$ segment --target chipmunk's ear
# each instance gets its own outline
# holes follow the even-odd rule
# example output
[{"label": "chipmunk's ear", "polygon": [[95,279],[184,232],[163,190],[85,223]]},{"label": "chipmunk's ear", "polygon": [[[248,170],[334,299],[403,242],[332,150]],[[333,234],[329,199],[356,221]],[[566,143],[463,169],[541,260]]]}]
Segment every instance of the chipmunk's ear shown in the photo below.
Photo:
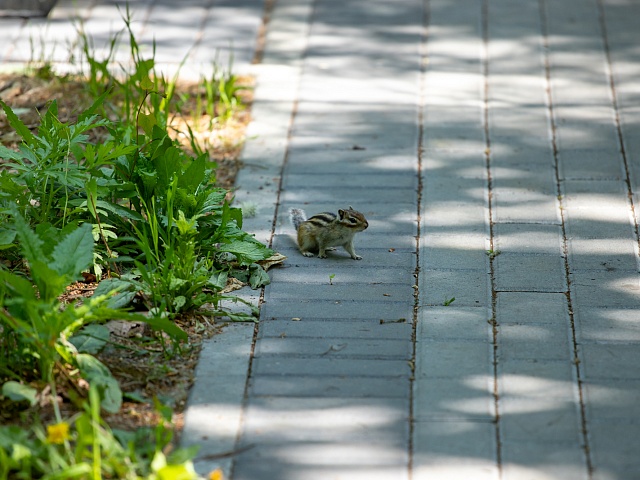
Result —
[{"label": "chipmunk's ear", "polygon": [[339,216],[341,220],[344,218],[346,213],[345,210],[341,209],[339,209],[338,212]]},{"label": "chipmunk's ear", "polygon": [[349,209],[350,210],[354,210],[352,206],[350,204]]}]

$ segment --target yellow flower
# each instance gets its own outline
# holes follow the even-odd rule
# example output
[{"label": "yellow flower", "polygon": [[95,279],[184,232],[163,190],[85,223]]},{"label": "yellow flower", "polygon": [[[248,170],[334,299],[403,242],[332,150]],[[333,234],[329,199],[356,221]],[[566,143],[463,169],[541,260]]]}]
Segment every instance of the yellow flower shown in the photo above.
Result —
[{"label": "yellow flower", "polygon": [[52,425],[47,426],[47,442],[53,444],[61,444],[65,441],[69,439],[69,424],[65,422],[60,422],[60,423]]},{"label": "yellow flower", "polygon": [[224,480],[224,476],[222,470],[219,468],[209,473],[208,479],[211,480]]}]

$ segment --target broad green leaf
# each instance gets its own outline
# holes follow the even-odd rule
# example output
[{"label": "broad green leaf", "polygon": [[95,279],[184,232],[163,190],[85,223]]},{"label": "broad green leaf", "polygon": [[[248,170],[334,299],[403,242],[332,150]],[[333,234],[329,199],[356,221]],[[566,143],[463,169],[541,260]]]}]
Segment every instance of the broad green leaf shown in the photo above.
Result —
[{"label": "broad green leaf", "polygon": [[93,297],[97,297],[110,294],[112,292],[118,292],[128,288],[132,286],[131,283],[115,278],[110,278],[100,282],[94,291]]},{"label": "broad green leaf", "polygon": [[118,381],[112,377],[107,377],[102,385],[101,392],[101,407],[106,411],[112,413],[117,413],[120,409],[122,405],[122,393]]},{"label": "broad green leaf", "polygon": [[[0,172],[0,190],[3,194],[7,194],[11,197],[15,197],[24,193],[25,191],[25,186],[18,183],[15,179],[13,175],[4,170],[5,171]],[[0,158],[4,157],[3,156],[2,147],[0,144]]]},{"label": "broad green leaf", "polygon": [[263,260],[269,257],[272,253],[272,251],[263,245],[257,242],[245,241],[238,240],[230,243],[220,246],[220,251],[227,252],[234,254],[242,264],[247,265],[259,260]]},{"label": "broad green leaf", "polygon": [[95,379],[100,381],[111,376],[109,369],[100,361],[91,355],[87,354],[79,353],[75,359],[79,369],[88,380]]},{"label": "broad green leaf", "polygon": [[45,258],[42,249],[43,242],[29,227],[20,214],[16,213],[14,216],[14,223],[20,244],[21,249],[27,261],[30,263]]},{"label": "broad green leaf", "polygon": [[4,449],[8,450],[10,448],[15,444],[19,442],[24,443],[28,441],[28,435],[29,435],[27,430],[15,425],[0,425],[0,450]]},{"label": "broad green leaf", "polygon": [[156,316],[152,317],[150,316],[143,320],[154,330],[157,331],[161,331],[169,335],[172,339],[179,340],[187,340],[188,338],[187,333],[180,329],[176,324],[171,321],[167,319]]},{"label": "broad green leaf", "polygon": [[45,115],[45,119],[50,125],[58,123],[60,123],[57,118],[58,116],[58,107],[57,100],[55,99],[53,100],[52,100],[48,107],[48,109]]},{"label": "broad green leaf", "polygon": [[21,462],[32,457],[32,452],[30,448],[20,443],[13,443],[12,447],[12,452],[11,457],[13,461],[17,462]]},{"label": "broad green leaf", "polygon": [[61,275],[75,279],[80,273],[91,265],[93,261],[93,251],[94,243],[92,233],[92,228],[90,224],[85,223],[67,236],[60,242],[55,247],[53,251],[51,268]]},{"label": "broad green leaf", "polygon": [[7,116],[9,123],[16,131],[27,145],[33,145],[37,143],[35,137],[31,132],[27,126],[17,117],[11,108],[4,102],[0,99],[0,105],[4,110]]},{"label": "broad green leaf", "polygon": [[270,282],[270,278],[266,271],[260,265],[256,264],[252,264],[250,267],[251,275],[249,279],[249,283],[252,289],[256,289],[269,284]]},{"label": "broad green leaf", "polygon": [[235,221],[238,228],[241,229],[243,224],[242,210],[243,209],[234,207],[230,207],[229,210],[229,216],[231,220]]},{"label": "broad green leaf", "polygon": [[67,278],[60,275],[57,271],[52,269],[44,262],[37,260],[30,262],[32,280],[38,288],[40,299],[46,302],[51,302],[64,292],[66,287],[69,283]]},{"label": "broad green leaf", "polygon": [[110,308],[115,309],[126,307],[132,301],[136,294],[136,288],[129,282],[114,278],[110,278],[100,282],[94,292],[92,298],[96,298],[107,295],[109,298],[106,305]]},{"label": "broad green leaf", "polygon": [[206,163],[206,155],[202,155],[192,161],[192,162],[180,177],[179,183],[179,187],[189,188],[193,192],[195,192],[197,188],[205,179]]},{"label": "broad green leaf", "polygon": [[155,159],[155,165],[160,186],[160,188],[168,188],[171,181],[174,176],[180,175],[181,171],[181,165],[180,150],[177,148],[172,146],[165,151],[163,155],[161,155]]},{"label": "broad green leaf", "polygon": [[11,150],[1,145],[0,146],[0,158],[5,159],[21,160],[23,157],[20,153],[13,150]]},{"label": "broad green leaf", "polygon": [[140,126],[147,135],[152,135],[153,127],[157,125],[157,119],[153,113],[146,114],[141,112],[138,117],[138,122]]},{"label": "broad green leaf", "polygon": [[44,242],[42,247],[45,258],[50,258],[55,247],[60,240],[78,228],[78,223],[75,221],[70,222],[61,229],[54,227],[51,223],[47,222],[40,223],[35,226],[35,232],[42,242]]},{"label": "broad green leaf", "polygon": [[69,340],[76,348],[80,353],[96,354],[102,350],[110,338],[110,332],[108,328],[103,325],[91,324],[85,326],[85,327],[69,339]]},{"label": "broad green leaf", "polygon": [[96,206],[101,209],[111,212],[118,216],[129,220],[138,221],[143,221],[144,219],[141,215],[136,212],[135,211],[117,204],[110,203],[99,199],[96,203]]},{"label": "broad green leaf", "polygon": [[11,290],[15,296],[22,297],[23,300],[27,300],[36,301],[36,295],[32,283],[22,277],[5,270],[0,270],[0,282],[2,282],[2,286],[0,286],[0,291],[3,291],[5,286]]},{"label": "broad green leaf", "polygon": [[135,291],[123,291],[116,294],[107,301],[107,307],[114,309],[120,309],[129,306],[135,297],[137,292]]},{"label": "broad green leaf", "polygon": [[211,276],[208,281],[208,285],[214,289],[218,291],[223,289],[226,285],[228,277],[228,272],[224,271],[217,271],[219,272],[214,272]]},{"label": "broad green leaf", "polygon": [[227,194],[227,190],[216,189],[209,193],[206,199],[201,213],[208,213],[215,209],[219,209],[223,203],[225,198]]},{"label": "broad green leaf", "polygon": [[35,388],[13,381],[8,381],[2,385],[2,395],[13,401],[28,401],[32,407],[36,402],[37,391]]},{"label": "broad green leaf", "polygon": [[0,249],[6,248],[12,246],[15,240],[17,231],[0,227]]},{"label": "broad green leaf", "polygon": [[140,82],[140,88],[147,91],[153,90],[155,86],[152,80],[147,76],[145,76]]},{"label": "broad green leaf", "polygon": [[185,297],[181,295],[175,297],[173,301],[174,311],[177,312],[181,310],[184,306],[186,303],[186,297]]},{"label": "broad green leaf", "polygon": [[118,412],[122,404],[122,393],[118,383],[113,377],[106,366],[92,355],[80,353],[75,356],[76,362],[80,371],[89,384],[98,388],[100,395],[101,403],[101,407],[108,412],[113,413]]}]

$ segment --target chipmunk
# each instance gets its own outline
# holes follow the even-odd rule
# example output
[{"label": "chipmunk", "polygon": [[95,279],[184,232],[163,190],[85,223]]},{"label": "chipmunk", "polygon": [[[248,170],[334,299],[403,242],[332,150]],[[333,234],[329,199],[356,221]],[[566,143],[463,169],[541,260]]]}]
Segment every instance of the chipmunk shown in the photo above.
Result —
[{"label": "chipmunk", "polygon": [[313,251],[318,251],[318,258],[326,258],[326,251],[333,250],[338,246],[343,246],[354,260],[359,260],[363,258],[355,253],[353,241],[355,234],[368,228],[368,223],[363,214],[355,210],[351,206],[347,209],[338,209],[338,215],[330,212],[319,213],[307,219],[304,210],[293,208],[289,210],[291,223],[297,231],[298,246],[303,256],[310,257],[314,256]]}]

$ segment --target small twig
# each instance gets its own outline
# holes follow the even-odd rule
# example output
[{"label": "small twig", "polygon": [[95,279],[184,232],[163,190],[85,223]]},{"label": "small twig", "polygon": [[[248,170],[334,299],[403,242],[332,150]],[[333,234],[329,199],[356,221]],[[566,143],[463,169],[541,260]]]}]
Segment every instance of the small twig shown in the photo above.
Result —
[{"label": "small twig", "polygon": [[255,444],[250,444],[243,447],[238,448],[238,449],[225,452],[210,454],[206,455],[196,458],[196,460],[215,460],[219,459],[232,457],[239,454],[249,450],[255,447]]},{"label": "small twig", "polygon": [[396,320],[390,320],[380,319],[380,324],[389,324],[400,323],[404,323],[406,322],[406,318],[400,318]]}]

